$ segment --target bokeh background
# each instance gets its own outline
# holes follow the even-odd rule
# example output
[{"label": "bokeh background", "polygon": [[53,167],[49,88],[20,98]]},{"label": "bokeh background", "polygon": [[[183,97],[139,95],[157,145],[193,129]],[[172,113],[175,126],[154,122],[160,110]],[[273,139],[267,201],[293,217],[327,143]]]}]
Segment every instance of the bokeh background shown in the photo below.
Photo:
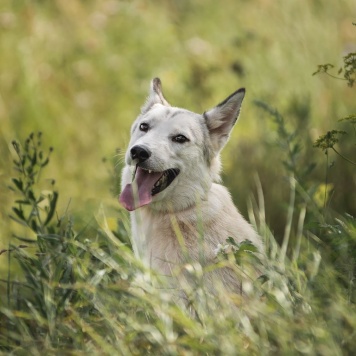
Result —
[{"label": "bokeh background", "polygon": [[[11,235],[11,223],[8,216],[14,196],[7,188],[12,176],[12,139],[23,140],[32,132],[42,131],[44,145],[55,147],[51,161],[42,178],[55,178],[60,200],[59,210],[69,208],[81,223],[91,219],[101,203],[107,206],[113,219],[120,208],[117,202],[118,186],[115,176],[120,170],[119,158],[128,143],[129,128],[145,100],[151,78],[157,76],[161,78],[166,96],[173,105],[201,112],[217,104],[236,89],[246,87],[247,93],[241,117],[223,154],[224,182],[228,186],[239,209],[246,215],[248,198],[256,192],[255,176],[259,176],[265,196],[267,220],[278,238],[283,232],[289,193],[289,187],[282,161],[286,159],[284,151],[278,145],[278,133],[272,118],[254,103],[261,100],[282,113],[289,132],[295,132],[302,145],[298,163],[302,167],[315,162],[316,168],[306,179],[319,190],[325,188],[325,155],[311,146],[316,139],[330,129],[345,129],[346,124],[338,122],[339,118],[356,112],[356,92],[343,81],[320,75],[313,76],[318,64],[333,63],[339,69],[343,56],[356,48],[356,2],[348,0],[329,1],[313,0],[308,1],[290,0],[161,1],[65,0],[42,1],[0,0],[0,248],[6,248]],[[336,161],[328,171],[329,208],[339,213],[356,214],[355,193],[355,167],[331,154],[329,163]],[[355,139],[350,129],[338,147],[343,154],[352,158]]]}]

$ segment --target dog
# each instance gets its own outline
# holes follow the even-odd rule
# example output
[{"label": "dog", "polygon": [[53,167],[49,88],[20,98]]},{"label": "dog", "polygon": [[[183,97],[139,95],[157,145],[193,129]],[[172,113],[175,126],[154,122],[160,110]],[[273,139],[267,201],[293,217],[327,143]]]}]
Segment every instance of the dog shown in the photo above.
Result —
[{"label": "dog", "polygon": [[[166,276],[170,276],[188,260],[202,262],[202,255],[205,265],[211,263],[215,260],[218,247],[226,244],[226,240],[231,237],[238,243],[246,240],[250,241],[262,251],[262,243],[260,237],[253,228],[242,216],[234,205],[227,189],[220,184],[220,152],[229,139],[230,133],[239,116],[245,92],[244,88],[237,90],[215,107],[201,114],[194,113],[188,110],[171,106],[163,95],[160,78],[154,78],[151,83],[148,99],[142,108],[141,113],[134,122],[131,129],[131,137],[125,157],[125,166],[122,173],[121,193],[119,199],[120,203],[131,213],[132,241],[134,253],[148,266]],[[223,284],[233,288],[239,288],[240,283],[230,268],[221,268],[213,273]],[[213,278],[209,276],[209,284],[213,284]]]}]

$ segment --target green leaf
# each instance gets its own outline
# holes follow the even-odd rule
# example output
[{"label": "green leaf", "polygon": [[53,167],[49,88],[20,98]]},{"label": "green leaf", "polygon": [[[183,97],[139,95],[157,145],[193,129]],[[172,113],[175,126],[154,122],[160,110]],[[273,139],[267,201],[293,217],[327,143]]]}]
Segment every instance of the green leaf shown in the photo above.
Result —
[{"label": "green leaf", "polygon": [[13,207],[12,210],[14,211],[18,218],[19,218],[24,221],[26,221],[26,219],[23,213],[23,210],[21,209],[19,209],[15,207]]},{"label": "green leaf", "polygon": [[15,203],[25,205],[31,205],[31,202],[28,200],[16,200]]},{"label": "green leaf", "polygon": [[41,162],[41,166],[42,168],[46,166],[49,162],[49,158],[45,158],[47,159],[42,163]]},{"label": "green leaf", "polygon": [[38,237],[42,239],[46,240],[46,239],[59,241],[62,240],[62,236],[57,234],[39,234]]},{"label": "green leaf", "polygon": [[42,195],[37,199],[36,204],[38,204],[44,200],[45,200],[45,197]]},{"label": "green leaf", "polygon": [[228,237],[226,240],[227,242],[234,246],[238,246],[234,239],[232,237]]},{"label": "green leaf", "polygon": [[14,234],[13,237],[18,240],[23,242],[30,243],[35,243],[38,241],[33,239],[32,239],[19,236],[18,236]]},{"label": "green leaf", "polygon": [[36,199],[34,194],[32,190],[30,190],[28,191],[28,195],[29,199],[33,202],[36,202]]},{"label": "green leaf", "polygon": [[23,187],[23,183],[21,179],[12,178],[12,181],[18,189],[18,190],[22,191]]},{"label": "green leaf", "polygon": [[37,233],[38,231],[38,226],[36,222],[36,220],[32,219],[31,223],[30,226],[31,224],[31,229],[35,232]]},{"label": "green leaf", "polygon": [[23,226],[29,227],[28,226],[28,225],[24,220],[20,220],[20,219],[13,217],[15,216],[9,215],[10,218],[19,224]]},{"label": "green leaf", "polygon": [[270,279],[267,275],[264,274],[264,275],[259,276],[257,279],[261,284],[262,285]]},{"label": "green leaf", "polygon": [[44,223],[45,226],[50,222],[55,212],[57,202],[58,198],[58,193],[54,191],[53,194],[53,196],[50,201],[50,207],[49,211],[47,215],[47,217]]},{"label": "green leaf", "polygon": [[26,170],[27,174],[30,175],[33,173],[33,166],[31,165],[30,164]]},{"label": "green leaf", "polygon": [[240,251],[244,251],[257,252],[258,250],[256,246],[249,240],[243,240],[239,245],[239,249]]}]

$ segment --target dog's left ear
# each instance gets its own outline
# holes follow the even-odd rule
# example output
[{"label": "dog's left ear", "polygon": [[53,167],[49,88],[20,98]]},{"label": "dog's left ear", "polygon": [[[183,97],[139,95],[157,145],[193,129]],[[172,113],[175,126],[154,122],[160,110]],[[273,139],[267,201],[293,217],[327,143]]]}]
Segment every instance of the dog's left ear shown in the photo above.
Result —
[{"label": "dog's left ear", "polygon": [[217,153],[223,148],[227,141],[229,137],[231,131],[233,127],[239,116],[242,102],[245,95],[245,89],[241,88],[232,94],[222,102],[215,107],[204,113],[203,115],[206,121],[207,126],[209,130],[211,139],[213,146],[214,151]]},{"label": "dog's left ear", "polygon": [[160,79],[158,78],[154,78],[151,82],[150,88],[149,95],[144,105],[141,109],[141,113],[143,114],[145,113],[151,109],[153,105],[158,103],[167,106],[171,106],[165,98],[162,92],[162,84]]}]

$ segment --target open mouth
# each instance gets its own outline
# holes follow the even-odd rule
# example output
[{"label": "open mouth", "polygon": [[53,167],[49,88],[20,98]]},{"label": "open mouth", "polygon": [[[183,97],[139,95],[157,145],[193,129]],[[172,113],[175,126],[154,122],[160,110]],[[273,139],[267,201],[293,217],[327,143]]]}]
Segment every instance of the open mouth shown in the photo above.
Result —
[{"label": "open mouth", "polygon": [[153,196],[159,193],[168,187],[178,175],[180,171],[178,170],[180,169],[169,169],[165,171],[164,171],[162,175],[154,185],[152,190],[151,191],[152,196]]},{"label": "open mouth", "polygon": [[148,204],[152,201],[152,197],[166,189],[174,180],[179,174],[180,170],[176,168],[172,168],[161,172],[157,172],[145,169],[137,165],[132,178],[132,183],[125,186],[121,193],[119,200],[122,205],[128,210],[131,211]]}]

